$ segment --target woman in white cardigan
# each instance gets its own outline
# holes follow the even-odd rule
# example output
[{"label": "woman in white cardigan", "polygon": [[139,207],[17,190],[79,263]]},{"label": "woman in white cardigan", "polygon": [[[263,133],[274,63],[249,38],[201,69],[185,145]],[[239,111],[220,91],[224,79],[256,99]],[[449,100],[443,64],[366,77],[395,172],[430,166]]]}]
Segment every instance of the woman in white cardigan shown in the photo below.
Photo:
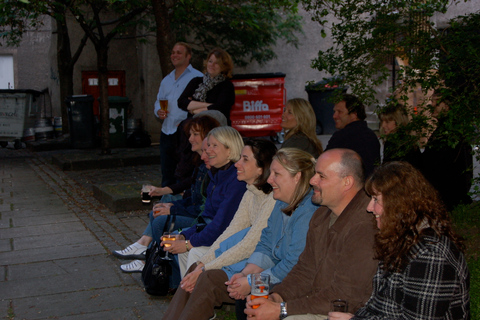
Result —
[{"label": "woman in white cardigan", "polygon": [[[193,265],[180,283],[181,288],[187,292],[192,292],[194,288],[199,275],[205,270],[217,269],[234,264],[247,258],[251,255],[260,239],[262,230],[267,226],[267,222],[275,204],[271,191],[272,187],[267,182],[270,172],[270,165],[277,149],[273,143],[264,139],[246,139],[240,160],[234,165],[237,169],[237,179],[247,182],[247,189],[231,223],[212,245],[205,254],[195,253],[195,247],[189,252],[189,265]],[[229,238],[234,241],[223,241]]]}]

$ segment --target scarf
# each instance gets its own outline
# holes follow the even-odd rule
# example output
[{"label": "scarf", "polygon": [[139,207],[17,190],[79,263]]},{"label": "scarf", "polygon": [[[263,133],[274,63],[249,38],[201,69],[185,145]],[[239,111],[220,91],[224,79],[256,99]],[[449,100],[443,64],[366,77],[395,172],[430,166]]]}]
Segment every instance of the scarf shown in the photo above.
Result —
[{"label": "scarf", "polygon": [[193,93],[193,98],[195,101],[206,102],[206,100],[207,92],[217,85],[218,84],[224,81],[225,81],[226,77],[222,74],[217,75],[213,78],[207,73],[203,76],[203,81],[195,91],[194,95]]}]

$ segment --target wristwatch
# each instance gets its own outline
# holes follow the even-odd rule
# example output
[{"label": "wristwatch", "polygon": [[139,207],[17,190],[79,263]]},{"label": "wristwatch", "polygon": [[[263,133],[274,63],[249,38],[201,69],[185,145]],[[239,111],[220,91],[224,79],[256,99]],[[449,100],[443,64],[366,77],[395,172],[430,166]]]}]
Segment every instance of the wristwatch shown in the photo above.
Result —
[{"label": "wristwatch", "polygon": [[280,320],[286,319],[285,318],[288,316],[287,311],[286,304],[285,302],[281,302],[280,305],[281,306],[280,317],[279,316]]}]

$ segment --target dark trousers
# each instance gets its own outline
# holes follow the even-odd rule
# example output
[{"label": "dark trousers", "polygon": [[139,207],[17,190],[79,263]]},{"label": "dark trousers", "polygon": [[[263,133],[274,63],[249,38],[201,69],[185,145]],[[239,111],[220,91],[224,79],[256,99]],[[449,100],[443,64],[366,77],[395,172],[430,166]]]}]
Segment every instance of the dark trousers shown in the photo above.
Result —
[{"label": "dark trousers", "polygon": [[170,135],[164,134],[162,131],[160,138],[160,157],[161,161],[162,183],[162,187],[172,185],[176,183],[175,172],[178,161],[177,150],[177,141],[178,131],[175,133]]},{"label": "dark trousers", "polygon": [[[229,297],[225,283],[228,279],[226,273],[220,269],[208,270],[201,274],[197,280],[196,286],[192,293],[189,293],[179,287],[169,305],[167,310],[162,320],[207,320],[213,316],[214,312],[214,307],[219,307],[225,302],[231,303],[235,301]],[[197,265],[193,265],[187,272],[191,272]]]},{"label": "dark trousers", "polygon": [[247,316],[244,311],[246,308],[246,299],[242,299],[244,300],[235,300],[235,311],[237,319],[238,320],[247,320]]}]

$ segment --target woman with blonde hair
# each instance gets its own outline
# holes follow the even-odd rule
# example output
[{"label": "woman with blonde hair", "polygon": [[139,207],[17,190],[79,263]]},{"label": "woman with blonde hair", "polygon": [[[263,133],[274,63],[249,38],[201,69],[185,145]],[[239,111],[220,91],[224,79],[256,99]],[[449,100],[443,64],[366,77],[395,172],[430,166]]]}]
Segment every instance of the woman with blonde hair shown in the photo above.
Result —
[{"label": "woman with blonde hair", "polygon": [[307,100],[300,98],[295,98],[287,101],[286,107],[282,116],[282,121],[281,126],[286,131],[285,140],[281,147],[282,148],[297,148],[305,151],[311,154],[316,159],[324,151],[321,143],[316,136],[316,118],[312,106]]},{"label": "woman with blonde hair", "polygon": [[217,110],[223,113],[227,119],[229,125],[231,124],[230,119],[230,111],[235,102],[235,93],[233,83],[227,79],[232,78],[233,62],[231,56],[224,50],[220,48],[215,48],[209,52],[204,64],[205,68],[203,77],[197,77],[192,79],[185,89],[178,100],[178,105],[180,109],[188,112],[190,117],[203,111],[210,110]]},{"label": "woman with blonde hair", "polygon": [[250,279],[252,273],[263,273],[269,275],[271,285],[281,282],[296,263],[304,248],[310,220],[313,214],[318,207],[312,203],[311,198],[313,193],[309,182],[314,174],[315,166],[315,159],[307,152],[294,148],[287,148],[278,150],[270,166],[270,175],[267,181],[273,188],[273,198],[277,200],[272,212],[268,220],[267,227],[262,231],[259,242],[250,257],[238,263],[218,269],[206,270],[199,275],[195,287],[191,293],[184,291],[180,294],[175,294],[162,320],[172,319],[179,320],[200,319],[210,319],[214,314],[214,306],[220,306],[223,302],[232,303],[236,299],[243,300],[250,292]]},{"label": "woman with blonde hair", "polygon": [[[208,173],[210,180],[207,188],[205,205],[204,210],[201,214],[201,222],[181,231],[179,240],[173,241],[163,241],[162,245],[171,243],[171,247],[164,247],[164,250],[177,255],[180,277],[184,276],[189,265],[187,265],[190,248],[197,248],[197,252],[205,253],[208,249],[230,224],[246,190],[246,182],[237,180],[237,171],[234,165],[239,159],[244,145],[242,138],[238,131],[231,127],[217,127],[209,132],[207,136],[207,148],[206,152],[211,169]],[[158,231],[164,229],[156,226],[156,222],[154,219],[152,228],[153,230],[153,239],[159,241],[162,236]]]}]

